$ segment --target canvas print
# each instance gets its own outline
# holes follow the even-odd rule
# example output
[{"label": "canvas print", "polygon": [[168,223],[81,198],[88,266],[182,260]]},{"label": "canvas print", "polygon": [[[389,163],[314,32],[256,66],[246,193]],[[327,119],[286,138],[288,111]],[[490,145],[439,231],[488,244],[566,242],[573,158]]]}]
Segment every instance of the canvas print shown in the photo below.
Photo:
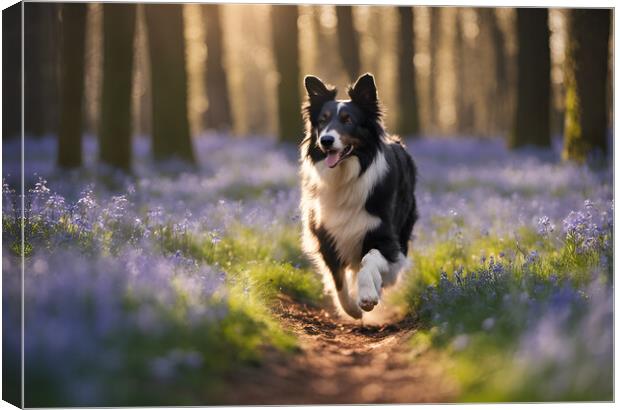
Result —
[{"label": "canvas print", "polygon": [[74,407],[533,402],[613,402],[613,225],[613,11],[609,8],[438,7],[434,6],[194,3],[55,3],[26,1],[3,9],[2,322],[2,399],[18,407]]}]

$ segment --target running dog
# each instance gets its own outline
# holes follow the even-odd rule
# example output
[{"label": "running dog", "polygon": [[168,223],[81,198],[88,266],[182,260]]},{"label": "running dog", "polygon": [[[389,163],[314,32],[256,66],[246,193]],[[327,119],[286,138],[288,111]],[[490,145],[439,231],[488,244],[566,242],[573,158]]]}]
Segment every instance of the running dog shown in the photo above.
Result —
[{"label": "running dog", "polygon": [[301,208],[303,229],[302,248],[323,274],[327,289],[337,298],[342,309],[353,318],[361,318],[364,311],[369,312],[379,303],[382,289],[396,284],[400,272],[408,266],[407,259],[408,244],[418,215],[414,193],[416,181],[416,167],[413,160],[397,137],[389,136],[383,124],[382,113],[373,76],[365,73],[348,90],[349,100],[336,100],[337,90],[313,76],[307,76],[304,81],[308,99],[302,109],[306,126],[306,135],[300,146]]}]

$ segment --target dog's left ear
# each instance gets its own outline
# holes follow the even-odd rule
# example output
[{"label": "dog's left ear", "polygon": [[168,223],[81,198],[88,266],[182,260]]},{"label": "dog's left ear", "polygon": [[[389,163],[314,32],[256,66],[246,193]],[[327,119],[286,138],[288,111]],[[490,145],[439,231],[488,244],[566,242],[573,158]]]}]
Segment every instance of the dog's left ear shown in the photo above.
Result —
[{"label": "dog's left ear", "polygon": [[335,99],[338,91],[333,87],[327,85],[317,77],[308,75],[304,79],[304,83],[307,93],[307,100],[302,107],[302,113],[305,119],[310,121],[314,125],[317,123],[317,118],[320,113],[322,106],[327,102]]},{"label": "dog's left ear", "polygon": [[360,76],[353,86],[349,87],[348,93],[352,101],[369,114],[380,116],[380,109],[374,77],[369,73],[363,74],[365,75]]}]

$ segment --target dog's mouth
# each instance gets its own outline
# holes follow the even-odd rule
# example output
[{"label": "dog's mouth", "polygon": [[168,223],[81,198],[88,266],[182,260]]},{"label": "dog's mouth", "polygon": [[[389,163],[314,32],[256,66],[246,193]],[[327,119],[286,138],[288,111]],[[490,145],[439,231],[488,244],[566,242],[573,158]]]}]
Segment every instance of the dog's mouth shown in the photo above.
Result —
[{"label": "dog's mouth", "polygon": [[344,149],[340,150],[329,150],[326,152],[327,156],[326,159],[326,163],[329,168],[333,168],[339,164],[343,160],[351,154],[353,150],[353,145],[347,145]]}]

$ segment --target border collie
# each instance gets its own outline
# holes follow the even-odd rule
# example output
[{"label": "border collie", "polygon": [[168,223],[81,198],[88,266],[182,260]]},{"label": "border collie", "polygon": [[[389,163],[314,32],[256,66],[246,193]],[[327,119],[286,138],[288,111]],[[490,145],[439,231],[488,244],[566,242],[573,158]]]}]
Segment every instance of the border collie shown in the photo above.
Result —
[{"label": "border collie", "polygon": [[303,228],[302,244],[304,251],[323,274],[327,290],[337,295],[341,308],[353,318],[361,318],[364,311],[370,312],[378,303],[383,288],[393,285],[407,265],[408,242],[418,215],[414,193],[416,178],[416,166],[398,138],[388,135],[383,125],[381,109],[373,76],[365,73],[348,90],[349,100],[336,100],[337,89],[324,84],[318,77],[308,76],[304,80],[308,98],[302,110],[306,124],[306,135],[301,145],[301,208]]}]

